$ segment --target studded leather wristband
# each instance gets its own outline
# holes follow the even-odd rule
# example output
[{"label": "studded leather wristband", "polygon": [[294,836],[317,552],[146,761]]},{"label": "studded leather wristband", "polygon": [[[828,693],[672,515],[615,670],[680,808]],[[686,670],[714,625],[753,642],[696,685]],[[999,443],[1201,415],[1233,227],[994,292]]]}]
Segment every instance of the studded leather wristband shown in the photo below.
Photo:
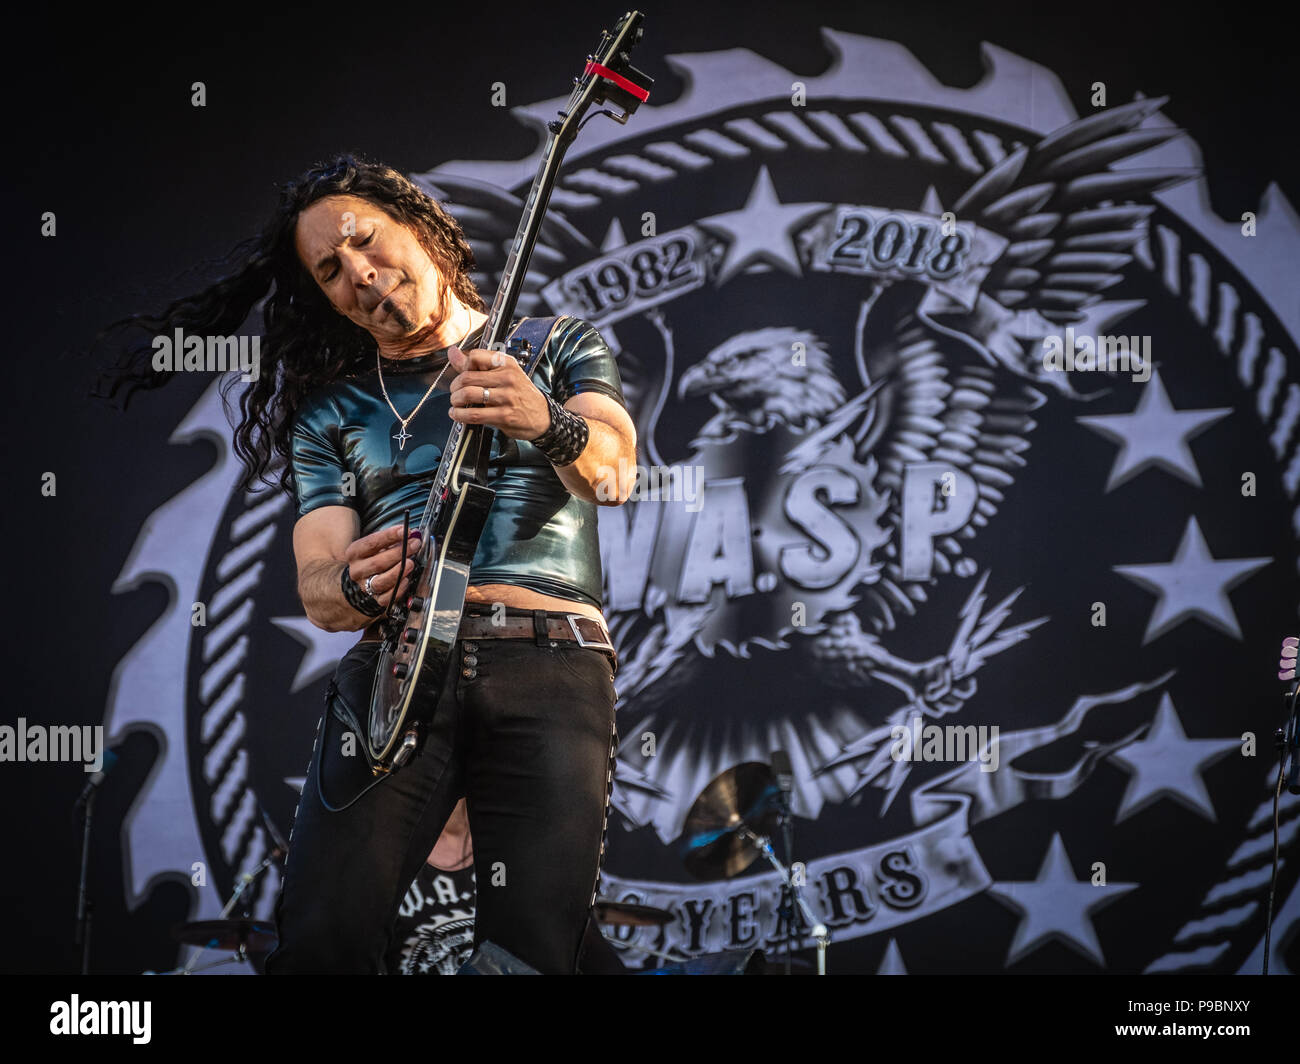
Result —
[{"label": "studded leather wristband", "polygon": [[585,419],[565,409],[552,397],[548,396],[547,401],[550,414],[550,424],[546,431],[530,442],[555,466],[567,466],[576,461],[586,447],[589,437],[589,427]]},{"label": "studded leather wristband", "polygon": [[364,589],[350,578],[349,567],[345,564],[341,573],[341,587],[346,600],[351,607],[366,616],[376,617],[384,613],[384,608],[373,596],[366,593]]}]

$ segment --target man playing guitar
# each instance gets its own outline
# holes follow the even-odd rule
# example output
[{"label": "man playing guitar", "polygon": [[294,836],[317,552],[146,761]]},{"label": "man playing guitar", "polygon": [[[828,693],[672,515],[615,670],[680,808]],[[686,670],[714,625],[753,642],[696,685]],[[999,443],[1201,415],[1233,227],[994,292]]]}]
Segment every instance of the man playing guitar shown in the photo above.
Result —
[{"label": "man playing guitar", "polygon": [[[343,157],[290,185],[274,225],[303,276],[322,296],[299,311],[339,315],[373,339],[368,354],[340,367],[318,354],[291,368],[301,399],[292,405],[291,464],[299,515],[293,539],[301,598],[309,620],[328,631],[365,630],[336,672],[292,831],[284,885],[276,909],[280,940],[266,971],[379,971],[400,900],[463,794],[467,801],[478,887],[476,945],[488,939],[541,972],[574,972],[598,876],[614,748],[612,650],[600,610],[601,580],[594,504],[624,502],[633,485],[613,472],[635,469],[635,430],[625,409],[613,355],[591,326],[570,317],[554,324],[533,382],[508,355],[472,346],[486,317],[467,274],[473,259],[457,223],[396,171]],[[465,619],[438,705],[420,707],[430,727],[418,753],[399,772],[363,787],[355,731],[372,674],[383,604],[407,594],[414,560],[402,561],[401,514],[427,495],[449,419],[496,428],[503,437],[487,483],[498,492],[472,568]]]},{"label": "man playing guitar", "polygon": [[[472,282],[473,254],[457,221],[400,172],[344,155],[285,186],[276,212],[234,273],[155,316],[135,315],[130,322],[148,330],[206,335],[230,333],[262,303],[264,363],[240,397],[234,440],[249,490],[279,463],[279,485],[298,501],[292,542],[306,617],[324,630],[364,632],[334,671],[290,837],[283,885],[275,906],[280,943],[266,960],[266,972],[381,972],[401,899],[463,796],[474,841],[477,946],[487,941],[544,974],[575,972],[592,919],[616,749],[614,651],[600,610],[603,587],[595,505],[624,503],[634,487],[636,439],[612,353],[591,324],[570,317],[511,320],[558,167],[592,108],[623,123],[647,97],[653,80],[630,65],[627,51],[641,38],[641,13],[632,10],[600,38],[550,134],[490,311]],[[112,387],[157,387],[168,380],[166,368],[131,366],[135,351]]]}]

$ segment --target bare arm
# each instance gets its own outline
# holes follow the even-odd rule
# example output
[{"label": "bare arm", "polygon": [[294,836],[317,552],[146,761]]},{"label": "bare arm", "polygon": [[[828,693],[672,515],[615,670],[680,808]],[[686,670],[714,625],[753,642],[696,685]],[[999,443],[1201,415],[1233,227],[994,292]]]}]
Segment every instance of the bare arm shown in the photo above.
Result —
[{"label": "bare arm", "polygon": [[[398,579],[398,565],[401,559],[401,524],[358,538],[361,520],[354,509],[344,506],[324,506],[305,514],[294,526],[293,543],[298,573],[298,592],[308,619],[325,631],[357,631],[366,627],[376,619],[353,609],[344,597],[341,586],[341,574],[345,565],[356,584],[364,585],[366,578],[373,575],[372,590],[374,597],[385,603]],[[412,540],[398,595],[405,595],[414,563],[410,556],[418,548],[419,540]]]},{"label": "bare arm", "polygon": [[585,500],[605,505],[620,505],[630,496],[636,477],[636,432],[630,417],[623,407],[607,396],[595,393],[583,393],[573,397],[564,404],[565,409],[583,417],[589,428],[588,442],[576,461],[569,465],[554,467],[561,481],[571,493]]}]

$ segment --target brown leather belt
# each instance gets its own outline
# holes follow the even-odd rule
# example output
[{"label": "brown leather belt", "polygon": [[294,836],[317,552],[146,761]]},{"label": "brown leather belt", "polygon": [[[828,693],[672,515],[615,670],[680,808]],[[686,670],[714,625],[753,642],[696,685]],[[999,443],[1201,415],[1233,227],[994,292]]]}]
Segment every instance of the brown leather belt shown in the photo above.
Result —
[{"label": "brown leather belt", "polygon": [[604,651],[613,658],[615,652],[604,625],[599,621],[584,615],[522,610],[508,607],[504,614],[468,612],[464,615],[459,633],[461,639],[483,640],[496,638],[511,639],[533,639],[541,646],[563,642],[577,643],[581,647]]}]

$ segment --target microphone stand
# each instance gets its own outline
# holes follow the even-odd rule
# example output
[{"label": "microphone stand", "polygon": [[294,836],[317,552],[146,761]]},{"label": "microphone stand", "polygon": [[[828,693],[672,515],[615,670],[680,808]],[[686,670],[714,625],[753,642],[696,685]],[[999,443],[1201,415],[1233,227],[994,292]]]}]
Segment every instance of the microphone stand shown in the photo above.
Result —
[{"label": "microphone stand", "polygon": [[97,791],[91,788],[83,805],[84,809],[83,832],[76,921],[75,943],[81,946],[82,952],[80,971],[82,975],[89,975],[91,924],[93,904],[88,891],[88,879],[93,806]]},{"label": "microphone stand", "polygon": [[829,928],[819,921],[804,897],[800,886],[791,875],[789,870],[776,856],[769,837],[757,835],[747,827],[742,826],[737,833],[742,837],[748,840],[772,865],[781,877],[786,890],[790,895],[811,929],[810,934],[818,941],[818,975],[826,975],[826,950],[830,940]]},{"label": "microphone stand", "polygon": [[102,783],[119,759],[119,753],[113,749],[103,750],[99,767],[87,780],[74,806],[74,814],[80,809],[84,817],[75,934],[74,941],[82,950],[81,975],[89,974],[91,923],[93,904],[88,891],[89,864],[94,800]]},{"label": "microphone stand", "polygon": [[1289,694],[1284,696],[1289,702],[1289,716],[1283,727],[1276,730],[1274,736],[1280,759],[1277,783],[1274,795],[1274,851],[1273,874],[1268,897],[1264,938],[1262,975],[1268,974],[1274,901],[1279,869],[1277,857],[1277,829],[1280,798],[1284,783],[1291,794],[1300,794],[1300,700],[1300,683],[1297,683]]},{"label": "microphone stand", "polygon": [[[786,876],[782,890],[783,906],[785,910],[787,925],[785,960],[785,975],[790,976],[792,967],[792,958],[796,941],[793,876]],[[778,818],[778,825],[781,829],[785,861],[787,865],[793,865],[794,841],[793,843],[794,828],[788,795],[782,787]]]},{"label": "microphone stand", "polygon": [[[236,890],[220,912],[218,919],[226,919],[243,893],[260,875],[267,867],[281,856],[281,852],[277,846],[252,872],[245,872],[240,876]],[[188,975],[199,969],[194,967],[202,953],[208,950],[212,946],[197,946],[182,970],[178,974]],[[234,960],[241,962],[247,960],[245,947],[241,945]]]},{"label": "microphone stand", "polygon": [[1300,696],[1300,684],[1297,684],[1294,690],[1286,697],[1289,701],[1289,716],[1284,726],[1275,733],[1275,738],[1282,757],[1282,769],[1285,773],[1285,784],[1290,793],[1300,795],[1300,715],[1298,703]]}]

